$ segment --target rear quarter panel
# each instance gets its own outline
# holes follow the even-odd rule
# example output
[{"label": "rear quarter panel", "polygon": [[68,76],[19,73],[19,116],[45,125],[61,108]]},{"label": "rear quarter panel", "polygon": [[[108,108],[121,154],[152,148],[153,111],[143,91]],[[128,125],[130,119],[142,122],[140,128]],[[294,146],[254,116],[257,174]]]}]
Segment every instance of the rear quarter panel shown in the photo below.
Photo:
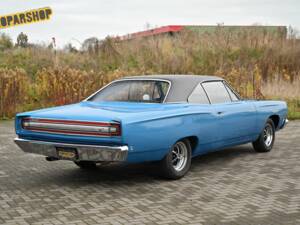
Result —
[{"label": "rear quarter panel", "polygon": [[209,105],[198,106],[194,105],[187,105],[183,107],[181,105],[178,110],[169,111],[166,113],[162,112],[155,115],[144,115],[143,118],[138,118],[128,121],[122,121],[122,130],[124,143],[129,145],[129,153],[128,162],[134,162],[151,161],[160,160],[165,156],[175,142],[183,138],[192,136],[197,138],[201,144],[201,148],[200,148],[198,144],[194,150],[194,154],[200,154],[199,149],[204,154],[211,146],[210,146],[215,140],[215,136],[214,134],[216,130],[215,116],[212,112],[213,108]]}]

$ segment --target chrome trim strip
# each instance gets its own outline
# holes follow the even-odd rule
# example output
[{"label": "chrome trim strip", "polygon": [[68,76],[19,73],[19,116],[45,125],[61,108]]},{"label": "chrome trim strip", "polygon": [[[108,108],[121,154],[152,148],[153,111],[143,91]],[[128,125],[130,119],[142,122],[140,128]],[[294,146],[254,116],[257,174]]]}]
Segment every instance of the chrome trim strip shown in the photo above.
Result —
[{"label": "chrome trim strip", "polygon": [[[46,131],[34,129],[25,129],[25,130],[33,132],[44,133],[60,135],[77,136],[92,137],[96,137],[113,138],[120,138],[120,136],[112,135],[106,134],[108,135],[100,134],[96,134],[98,133],[92,134],[76,133],[72,133],[72,131],[71,131],[68,133],[65,132],[61,130],[56,130],[52,131],[48,130]],[[79,131],[75,131],[73,132],[77,132]],[[81,132],[80,130],[79,132]]]},{"label": "chrome trim strip", "polygon": [[115,120],[109,121],[99,121],[83,120],[66,119],[55,118],[47,117],[44,118],[42,117],[26,116],[20,117],[22,119],[41,120],[50,120],[61,121],[78,122],[88,122],[97,123],[114,124],[120,124],[120,122]]},{"label": "chrome trim strip", "polygon": [[[28,131],[44,133],[57,134],[81,136],[86,136],[107,137],[120,137],[120,135],[116,135],[116,131],[111,130],[115,129],[114,125],[119,125],[121,126],[120,122],[112,121],[90,121],[82,120],[60,119],[46,118],[32,117],[24,117],[20,120],[26,119],[30,121],[24,121],[24,123],[32,124],[32,126],[24,127],[21,128]],[[94,125],[90,125],[64,124],[64,121],[72,122],[91,123],[101,123],[106,124],[109,126]],[[53,120],[53,123],[47,122],[35,122],[35,120]],[[54,122],[56,121],[61,121],[62,123]],[[105,130],[108,129],[108,131]]]},{"label": "chrome trim strip", "polygon": [[37,122],[27,121],[23,125],[25,129],[36,128],[41,128],[57,130],[70,131],[80,131],[99,132],[104,132],[106,133],[110,132],[110,128],[112,127],[104,126],[92,126],[76,125],[66,124],[48,123]]},{"label": "chrome trim strip", "polygon": [[24,152],[42,155],[50,157],[59,158],[57,152],[57,147],[61,147],[72,148],[76,149],[78,154],[78,159],[75,161],[91,161],[100,162],[107,161],[111,162],[115,161],[117,162],[126,161],[128,153],[128,146],[125,145],[121,146],[108,146],[88,145],[76,144],[60,143],[39,141],[23,139],[19,138],[15,138],[14,141]]},{"label": "chrome trim strip", "polygon": [[[94,96],[107,87],[112,84],[118,82],[126,81],[130,80],[135,81],[158,81],[167,82],[169,85],[169,87],[164,99],[162,102],[162,103],[166,103],[165,102],[171,89],[172,83],[170,80],[160,79],[151,78],[147,79],[149,78],[144,79],[140,78],[141,79],[137,78],[138,79],[132,78],[121,78],[123,79],[119,79],[111,82],[106,85],[82,101],[87,101]],[[148,102],[144,102],[142,103],[146,103]]]},{"label": "chrome trim strip", "polygon": [[242,99],[241,97],[231,85],[225,80],[223,80],[223,84],[224,82],[230,90],[235,94],[239,101],[243,100]]}]

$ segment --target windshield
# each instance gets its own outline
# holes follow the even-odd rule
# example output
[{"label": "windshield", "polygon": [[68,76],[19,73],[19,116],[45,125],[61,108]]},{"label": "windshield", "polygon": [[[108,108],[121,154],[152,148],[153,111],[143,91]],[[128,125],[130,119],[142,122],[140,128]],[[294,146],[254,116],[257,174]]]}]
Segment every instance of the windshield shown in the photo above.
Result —
[{"label": "windshield", "polygon": [[136,102],[160,103],[163,102],[167,94],[169,87],[169,83],[165,81],[155,80],[123,80],[117,81],[112,83],[90,98],[88,101],[98,102],[109,101],[115,101]]}]

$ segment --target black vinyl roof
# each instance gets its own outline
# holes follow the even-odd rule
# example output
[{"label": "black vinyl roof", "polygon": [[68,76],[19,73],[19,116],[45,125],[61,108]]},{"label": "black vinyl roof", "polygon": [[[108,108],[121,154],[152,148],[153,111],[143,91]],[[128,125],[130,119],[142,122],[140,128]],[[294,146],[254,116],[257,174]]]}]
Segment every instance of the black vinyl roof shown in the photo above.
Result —
[{"label": "black vinyl roof", "polygon": [[224,80],[221,78],[216,76],[200,75],[142,75],[144,76],[139,76],[125,77],[120,80],[126,79],[141,80],[147,80],[151,79],[158,80],[163,80],[167,81],[171,83],[171,86],[168,94],[165,100],[165,102],[187,102],[187,100],[189,96],[197,85],[200,83],[208,81],[217,81]]}]

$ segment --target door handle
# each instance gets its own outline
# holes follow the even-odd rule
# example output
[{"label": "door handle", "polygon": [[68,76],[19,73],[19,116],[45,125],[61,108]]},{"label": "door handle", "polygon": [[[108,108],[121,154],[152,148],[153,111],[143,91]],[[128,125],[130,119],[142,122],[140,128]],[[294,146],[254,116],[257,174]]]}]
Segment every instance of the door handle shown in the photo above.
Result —
[{"label": "door handle", "polygon": [[225,113],[222,111],[218,111],[217,114],[219,115]]}]

